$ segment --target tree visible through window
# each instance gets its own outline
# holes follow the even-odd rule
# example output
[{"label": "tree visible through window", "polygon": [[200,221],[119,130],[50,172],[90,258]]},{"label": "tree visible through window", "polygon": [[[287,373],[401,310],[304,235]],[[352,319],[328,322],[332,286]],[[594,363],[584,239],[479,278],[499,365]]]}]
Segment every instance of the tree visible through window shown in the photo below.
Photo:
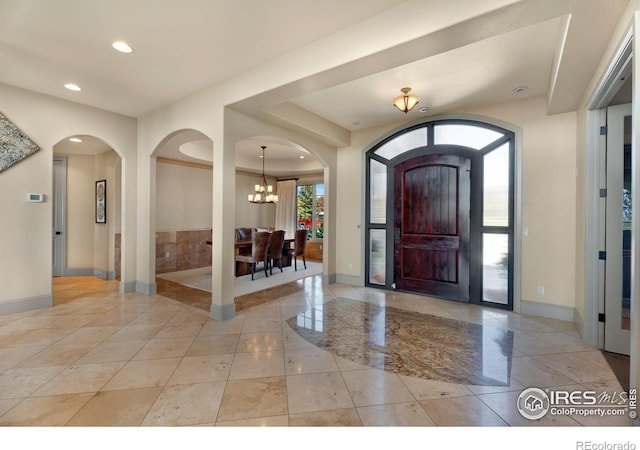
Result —
[{"label": "tree visible through window", "polygon": [[323,238],[324,226],[324,184],[311,184],[309,185],[301,185],[297,187],[297,229],[309,229],[309,237]]}]

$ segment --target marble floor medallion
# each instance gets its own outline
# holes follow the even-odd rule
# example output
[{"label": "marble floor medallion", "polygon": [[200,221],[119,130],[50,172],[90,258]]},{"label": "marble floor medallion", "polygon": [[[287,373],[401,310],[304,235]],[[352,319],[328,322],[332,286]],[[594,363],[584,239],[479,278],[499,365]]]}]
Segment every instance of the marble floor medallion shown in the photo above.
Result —
[{"label": "marble floor medallion", "polygon": [[513,332],[492,327],[415,312],[411,312],[388,306],[382,307],[365,302],[342,298],[337,298],[324,304],[316,305],[312,308],[287,320],[288,325],[307,341],[338,356],[360,364],[413,377],[464,384],[498,386],[509,385],[513,340]]}]

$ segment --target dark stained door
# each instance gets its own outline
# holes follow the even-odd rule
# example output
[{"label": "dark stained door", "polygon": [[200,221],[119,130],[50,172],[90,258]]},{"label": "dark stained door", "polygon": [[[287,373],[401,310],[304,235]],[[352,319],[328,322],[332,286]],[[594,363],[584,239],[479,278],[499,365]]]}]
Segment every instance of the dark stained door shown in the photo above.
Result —
[{"label": "dark stained door", "polygon": [[469,248],[470,194],[470,160],[461,156],[432,154],[413,158],[397,165],[394,171],[395,234],[394,239],[394,279],[397,289],[420,293],[462,301],[469,301]]}]

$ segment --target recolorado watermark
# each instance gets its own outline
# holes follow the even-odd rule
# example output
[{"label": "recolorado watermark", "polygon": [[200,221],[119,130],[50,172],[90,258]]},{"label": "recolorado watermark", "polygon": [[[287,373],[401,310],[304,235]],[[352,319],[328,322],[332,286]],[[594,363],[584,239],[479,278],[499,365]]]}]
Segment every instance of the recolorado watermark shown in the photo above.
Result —
[{"label": "recolorado watermark", "polygon": [[[591,390],[580,390],[570,391],[554,389],[526,388],[519,396],[517,400],[517,409],[524,418],[531,420],[538,420],[548,415],[559,416],[595,416],[599,417],[614,416],[628,416],[634,420],[637,416],[636,389],[632,389],[628,392],[599,392]],[[588,450],[612,450],[618,447],[579,447]]]},{"label": "recolorado watermark", "polygon": [[576,450],[636,450],[636,444],[628,441],[626,442],[603,442],[581,441],[577,441],[576,444]]}]

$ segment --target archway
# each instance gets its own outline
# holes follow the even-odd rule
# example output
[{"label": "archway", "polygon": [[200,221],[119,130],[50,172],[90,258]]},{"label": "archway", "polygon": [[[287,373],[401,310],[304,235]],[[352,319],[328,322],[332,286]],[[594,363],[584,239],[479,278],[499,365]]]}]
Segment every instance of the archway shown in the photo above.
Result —
[{"label": "archway", "polygon": [[[324,263],[324,228],[330,217],[325,208],[325,163],[313,150],[286,138],[270,135],[247,136],[235,143],[236,177],[236,229],[261,229],[284,230],[286,239],[293,240],[296,229],[307,229],[307,239],[304,259],[309,262],[307,269],[302,270],[285,257],[285,269],[274,271],[274,277],[268,280],[264,277],[249,281],[239,265],[236,265],[236,297],[310,276],[323,274]],[[263,173],[279,199],[276,204],[258,204],[248,201],[248,196],[255,196],[255,185],[260,184]]]},{"label": "archway", "polygon": [[193,129],[183,129],[172,133],[160,142],[152,154],[152,171],[151,190],[152,194],[151,223],[152,252],[151,265],[157,293],[208,311],[211,304],[211,284],[201,286],[196,282],[197,288],[190,287],[182,288],[175,282],[176,274],[184,274],[195,269],[203,269],[210,280],[212,259],[211,245],[212,237],[212,199],[213,185],[212,170],[213,142],[203,133]]},{"label": "archway", "polygon": [[[217,236],[211,235],[211,174],[213,155],[213,142],[201,133],[194,130],[182,130],[171,135],[159,145],[153,155],[156,159],[155,194],[155,250],[157,293],[188,303],[205,310],[209,309],[210,299],[204,292],[209,293],[212,289],[210,244]],[[322,163],[307,149],[286,139],[270,136],[253,136],[238,141],[235,146],[236,155],[235,190],[235,223],[237,229],[276,228],[275,213],[277,205],[258,205],[247,202],[247,192],[252,191],[262,172],[261,145],[268,146],[265,169],[267,178],[275,185],[279,180],[296,180],[302,186],[324,186],[324,169]],[[322,227],[309,238],[308,255],[313,274],[321,275],[323,258]],[[264,282],[246,283],[241,273],[236,280],[236,296],[267,288]],[[209,225],[203,228],[202,223],[191,223],[183,230],[164,224],[189,217],[197,222],[198,218],[209,221]],[[187,241],[192,252],[210,251],[203,259],[202,254],[183,255],[181,249]],[[282,277],[274,277],[268,287],[288,282]],[[300,278],[312,272],[298,272]],[[295,229],[296,217],[292,217],[292,228]],[[287,274],[286,280],[294,279],[293,275]]]},{"label": "archway", "polygon": [[[121,271],[123,250],[121,246],[122,238],[121,213],[122,181],[122,162],[119,153],[102,139],[87,135],[73,135],[63,139],[53,146],[53,218],[52,239],[53,249],[52,276],[59,277],[94,276],[103,280],[121,280]],[[58,304],[67,300],[63,291],[54,289],[54,303]],[[108,288],[117,290],[117,283]]]}]

